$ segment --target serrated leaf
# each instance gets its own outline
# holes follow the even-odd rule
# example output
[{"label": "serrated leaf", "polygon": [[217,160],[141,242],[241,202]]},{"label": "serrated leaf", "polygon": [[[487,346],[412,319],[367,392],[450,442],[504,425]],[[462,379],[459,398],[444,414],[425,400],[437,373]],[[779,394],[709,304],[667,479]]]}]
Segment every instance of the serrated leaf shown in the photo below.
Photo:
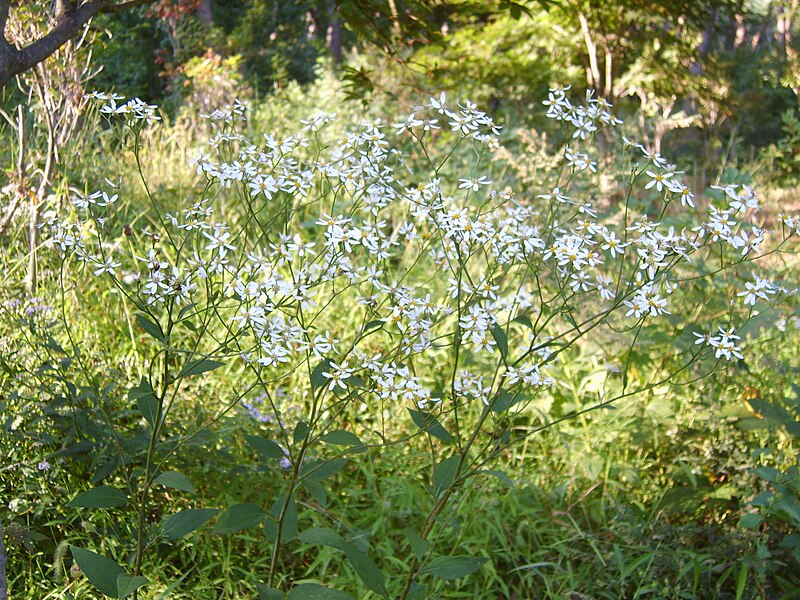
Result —
[{"label": "serrated leaf", "polygon": [[433,492],[435,497],[439,497],[442,493],[450,487],[456,476],[460,458],[457,454],[443,460],[434,466],[433,473]]},{"label": "serrated leaf", "polygon": [[351,446],[362,445],[361,440],[353,433],[343,430],[337,430],[324,434],[320,439],[325,442],[330,444],[344,446]]},{"label": "serrated leaf", "polygon": [[193,485],[186,475],[180,472],[174,471],[166,472],[159,475],[154,479],[154,483],[182,491],[194,493],[195,489]]},{"label": "serrated leaf", "polygon": [[312,390],[316,390],[327,385],[328,383],[328,378],[324,377],[323,373],[330,372],[331,361],[326,358],[316,365],[311,374],[311,384]]},{"label": "serrated leaf", "polygon": [[327,461],[323,460],[312,461],[305,464],[301,470],[301,477],[306,480],[319,483],[335,474],[345,466],[348,462],[346,458],[340,458]]},{"label": "serrated leaf", "polygon": [[174,540],[185,536],[201,527],[217,513],[219,509],[205,508],[200,509],[185,509],[177,513],[166,518],[160,526],[161,533],[168,539]]},{"label": "serrated leaf", "polygon": [[303,421],[297,422],[297,424],[293,432],[293,440],[296,445],[306,439],[310,431],[310,427]]},{"label": "serrated leaf", "polygon": [[353,600],[353,597],[344,592],[322,586],[318,584],[306,583],[298,586],[292,589],[287,596],[287,600]]},{"label": "serrated leaf", "polygon": [[148,583],[148,579],[142,576],[131,576],[126,573],[122,573],[117,576],[116,581],[118,592],[118,598],[125,598],[144,585]]},{"label": "serrated leaf", "polygon": [[482,557],[454,556],[448,557],[439,557],[435,558],[424,568],[422,572],[446,580],[453,580],[461,578],[471,574],[480,569],[482,565],[488,561],[488,558]]},{"label": "serrated leaf", "polygon": [[492,335],[495,341],[503,359],[506,360],[508,353],[508,343],[507,336],[504,330],[498,324],[494,324],[492,328]]},{"label": "serrated leaf", "polygon": [[444,428],[434,416],[426,412],[414,410],[409,408],[408,410],[414,423],[421,429],[427,433],[446,443],[452,443],[453,439],[449,432]]},{"label": "serrated leaf", "polygon": [[197,360],[189,361],[180,372],[176,378],[180,378],[202,374],[218,368],[224,365],[223,362],[211,360],[211,359],[204,358]]},{"label": "serrated leaf", "polygon": [[73,546],[69,546],[75,561],[91,583],[102,593],[113,598],[119,597],[119,593],[117,585],[117,577],[125,572],[123,568],[112,560],[88,550]]},{"label": "serrated leaf", "polygon": [[264,520],[266,516],[261,506],[249,503],[240,503],[232,506],[225,510],[218,520],[212,533],[215,534],[227,534],[255,527],[261,524]]},{"label": "serrated leaf", "polygon": [[165,336],[162,329],[158,323],[154,321],[146,314],[138,312],[134,314],[137,321],[144,331],[159,341],[163,341]]},{"label": "serrated leaf", "polygon": [[260,454],[265,458],[274,459],[280,459],[287,456],[281,447],[276,443],[260,436],[244,434],[246,442],[251,446]]},{"label": "serrated leaf", "polygon": [[405,528],[404,533],[410,545],[418,560],[422,560],[430,546],[430,542],[424,539],[420,536],[411,528]]},{"label": "serrated leaf", "polygon": [[128,499],[124,492],[116,488],[108,486],[99,486],[82,493],[77,496],[66,505],[69,507],[92,508],[109,508],[123,505],[127,503]]}]

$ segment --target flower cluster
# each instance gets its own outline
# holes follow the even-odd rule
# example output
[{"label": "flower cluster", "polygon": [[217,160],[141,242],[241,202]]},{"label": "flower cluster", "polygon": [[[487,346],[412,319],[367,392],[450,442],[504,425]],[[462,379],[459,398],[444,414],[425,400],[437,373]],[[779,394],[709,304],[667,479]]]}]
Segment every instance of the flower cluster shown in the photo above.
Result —
[{"label": "flower cluster", "polygon": [[[725,202],[701,212],[675,164],[627,139],[633,181],[644,195],[658,194],[662,202],[655,218],[646,214],[601,215],[574,182],[597,171],[588,143],[595,132],[619,124],[608,103],[589,94],[582,106],[572,105],[563,89],[553,89],[546,103],[548,115],[568,128],[568,143],[562,150],[564,171],[547,191],[512,191],[486,171],[446,180],[415,175],[407,144],[426,146],[426,134],[446,124],[460,141],[482,155],[498,145],[499,126],[469,101],[450,104],[443,93],[394,124],[394,141],[381,121],[368,121],[337,140],[325,139],[326,127],[336,115],[320,113],[301,123],[300,131],[280,137],[266,134],[253,142],[235,130],[249,108],[239,103],[207,116],[219,128],[193,161],[205,195],[178,214],[159,217],[164,230],[126,232],[142,249],[128,257],[109,243],[107,222],[121,190],[99,191],[72,201],[81,218],[49,221],[51,245],[91,266],[94,275],[115,277],[122,264],[132,271],[123,284],[125,292],[153,310],[212,303],[226,342],[264,380],[275,382],[294,377],[302,363],[323,364],[321,389],[335,399],[351,398],[355,389],[367,390],[358,397],[431,408],[462,402],[490,405],[504,389],[543,390],[555,383],[550,371],[561,350],[600,326],[630,331],[675,312],[682,281],[691,281],[694,264],[713,254],[729,268],[762,254],[768,234],[752,221],[761,204],[750,186],[722,186],[713,191]],[[156,121],[155,108],[136,100],[117,106],[118,97],[96,94],[104,113],[127,121],[128,126]],[[758,301],[773,302],[792,292],[757,275],[736,292],[751,309]],[[729,360],[743,356],[735,329],[699,338],[708,355]],[[690,224],[679,229],[664,217],[667,208]],[[783,215],[781,223],[793,233],[800,227],[799,219]],[[266,419],[254,403],[247,409],[260,422]],[[423,365],[441,365],[447,376]],[[243,210],[235,215],[234,199]]]}]

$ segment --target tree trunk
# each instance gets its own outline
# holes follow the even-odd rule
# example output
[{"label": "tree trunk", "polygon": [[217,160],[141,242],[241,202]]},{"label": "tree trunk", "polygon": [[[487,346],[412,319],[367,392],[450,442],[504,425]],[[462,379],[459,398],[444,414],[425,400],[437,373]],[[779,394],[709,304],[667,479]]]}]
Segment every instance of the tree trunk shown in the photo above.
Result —
[{"label": "tree trunk", "polygon": [[335,2],[330,2],[328,9],[329,21],[327,31],[326,40],[326,44],[333,56],[335,64],[341,63],[341,24],[337,12],[337,6]]},{"label": "tree trunk", "polygon": [[197,10],[197,14],[201,21],[204,25],[209,26],[213,24],[212,0],[200,0]]},{"label": "tree trunk", "polygon": [[578,16],[581,25],[581,29],[589,58],[589,68],[587,71],[587,80],[590,88],[599,89],[601,82],[601,78],[597,56],[597,48],[590,31],[587,19],[583,13],[579,12]]}]

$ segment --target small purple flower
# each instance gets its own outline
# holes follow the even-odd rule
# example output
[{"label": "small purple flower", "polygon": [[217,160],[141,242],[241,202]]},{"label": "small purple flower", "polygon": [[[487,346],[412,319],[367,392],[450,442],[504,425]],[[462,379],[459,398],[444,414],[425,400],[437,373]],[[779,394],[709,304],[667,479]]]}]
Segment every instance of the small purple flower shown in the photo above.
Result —
[{"label": "small purple flower", "polygon": [[46,460],[43,460],[39,462],[37,466],[40,471],[49,471],[51,467],[50,463]]}]

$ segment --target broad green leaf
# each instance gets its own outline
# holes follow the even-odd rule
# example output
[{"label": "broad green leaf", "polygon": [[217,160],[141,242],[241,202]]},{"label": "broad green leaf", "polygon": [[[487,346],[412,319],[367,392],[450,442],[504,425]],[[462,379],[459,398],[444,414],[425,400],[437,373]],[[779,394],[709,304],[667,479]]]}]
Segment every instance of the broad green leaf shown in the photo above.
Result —
[{"label": "broad green leaf", "polygon": [[287,596],[287,600],[353,600],[353,597],[346,593],[316,584],[310,583],[306,583],[298,586],[292,589]]},{"label": "broad green leaf", "polygon": [[421,411],[414,410],[409,408],[408,410],[411,416],[413,421],[419,428],[440,440],[446,443],[452,443],[453,439],[449,432],[444,428],[432,414]]},{"label": "broad green leaf", "polygon": [[256,581],[256,587],[258,592],[258,596],[259,600],[283,600],[284,596],[283,592],[276,588],[268,587]]},{"label": "broad green leaf", "polygon": [[361,580],[370,590],[385,597],[387,596],[383,574],[370,557],[365,553],[350,545],[345,551],[345,555]]},{"label": "broad green leaf", "polygon": [[488,561],[488,558],[482,557],[454,556],[448,557],[438,557],[433,559],[421,572],[446,580],[453,580],[461,578],[471,574],[479,570],[482,565]]},{"label": "broad green leaf", "polygon": [[231,506],[220,516],[212,533],[215,534],[227,534],[255,527],[261,524],[264,520],[266,516],[263,510],[260,506],[249,503],[242,503]]},{"label": "broad green leaf", "polygon": [[[283,519],[281,530],[280,540],[283,544],[297,537],[298,513],[293,494],[289,499]],[[264,521],[264,531],[270,541],[276,542],[278,534],[278,525],[286,498],[284,494],[274,502],[269,513],[270,518]]]},{"label": "broad green leaf", "polygon": [[142,377],[138,385],[132,388],[128,392],[128,399],[136,401],[138,410],[151,426],[155,424],[158,414],[159,404],[154,391],[148,379]]},{"label": "broad green leaf", "polygon": [[116,488],[108,486],[99,486],[82,493],[77,496],[66,505],[69,507],[94,508],[109,508],[123,505],[127,503],[128,499],[124,492]]},{"label": "broad green leaf", "polygon": [[310,427],[303,421],[297,422],[297,424],[293,432],[293,440],[295,444],[296,444],[306,439],[310,431]]},{"label": "broad green leaf", "polygon": [[739,522],[739,526],[746,529],[755,529],[761,524],[762,520],[762,516],[757,513],[749,513],[741,516]]},{"label": "broad green leaf", "polygon": [[260,436],[244,434],[246,442],[251,446],[260,454],[265,458],[274,459],[278,459],[286,457],[286,455],[282,448],[276,443]]},{"label": "broad green leaf", "polygon": [[186,377],[201,374],[218,368],[224,365],[223,362],[211,360],[206,358],[197,360],[189,361],[180,372],[177,377],[178,378]]},{"label": "broad green leaf", "polygon": [[372,329],[379,328],[380,328],[385,324],[384,320],[377,319],[371,321],[366,324],[364,328],[364,332],[366,332]]},{"label": "broad green leaf", "polygon": [[519,315],[512,320],[512,322],[517,322],[525,326],[529,329],[533,330],[533,325],[530,318],[526,315],[522,314],[524,315]]},{"label": "broad green leaf", "polygon": [[316,365],[311,374],[311,382],[312,390],[316,390],[327,385],[328,385],[328,378],[324,377],[323,373],[329,372],[331,361],[326,358]]},{"label": "broad green leaf", "polygon": [[125,598],[144,585],[148,583],[148,579],[141,576],[131,576],[126,573],[122,573],[117,576],[116,581],[118,592],[118,598]]},{"label": "broad green leaf", "polygon": [[417,534],[412,528],[405,528],[404,532],[418,560],[421,560],[425,555],[430,547],[430,543]]},{"label": "broad green leaf", "polygon": [[501,390],[495,399],[491,404],[491,410],[495,412],[504,412],[516,404],[524,399],[523,394],[512,392],[505,390]]},{"label": "broad green leaf", "polygon": [[515,486],[514,482],[504,473],[500,471],[494,470],[479,470],[474,473],[474,475],[484,474],[482,475],[488,475],[496,478],[509,487],[514,488]]},{"label": "broad green leaf", "polygon": [[193,485],[186,475],[180,472],[174,471],[162,473],[154,479],[154,483],[182,491],[193,493],[195,490]]},{"label": "broad green leaf", "polygon": [[434,467],[433,474],[433,491],[435,497],[439,497],[444,491],[448,489],[455,479],[460,458],[457,454],[443,460]]},{"label": "broad green leaf", "polygon": [[158,418],[159,410],[159,401],[153,396],[145,396],[137,399],[137,407],[140,413],[151,426],[154,426]]},{"label": "broad green leaf", "polygon": [[327,491],[320,483],[306,479],[301,481],[301,484],[308,492],[323,508],[327,508]]},{"label": "broad green leaf", "polygon": [[324,434],[320,439],[325,442],[333,445],[348,446],[353,446],[362,445],[361,440],[354,434],[350,432],[342,430],[337,430]]},{"label": "broad green leaf", "polygon": [[165,337],[162,329],[158,323],[154,321],[146,314],[137,312],[135,315],[137,321],[144,331],[159,341],[163,341]]},{"label": "broad green leaf", "polygon": [[507,336],[504,330],[498,324],[494,324],[492,328],[492,335],[495,341],[503,359],[506,359],[508,352],[508,343]]},{"label": "broad green leaf", "polygon": [[117,585],[117,577],[125,572],[123,568],[112,560],[88,550],[73,546],[69,546],[75,561],[91,583],[102,593],[113,598],[119,597],[119,591]]},{"label": "broad green leaf", "polygon": [[301,470],[301,475],[304,480],[308,480],[319,483],[333,475],[344,467],[348,460],[344,458],[339,458],[327,461],[323,460],[317,460],[306,463]]},{"label": "broad green leaf", "polygon": [[328,528],[316,527],[305,530],[299,534],[298,539],[303,542],[308,544],[325,546],[344,551],[350,544],[343,539],[339,534]]},{"label": "broad green leaf", "polygon": [[168,539],[175,540],[180,538],[194,531],[203,525],[216,514],[219,510],[210,508],[203,508],[201,509],[185,509],[166,518],[160,526],[161,533]]}]

